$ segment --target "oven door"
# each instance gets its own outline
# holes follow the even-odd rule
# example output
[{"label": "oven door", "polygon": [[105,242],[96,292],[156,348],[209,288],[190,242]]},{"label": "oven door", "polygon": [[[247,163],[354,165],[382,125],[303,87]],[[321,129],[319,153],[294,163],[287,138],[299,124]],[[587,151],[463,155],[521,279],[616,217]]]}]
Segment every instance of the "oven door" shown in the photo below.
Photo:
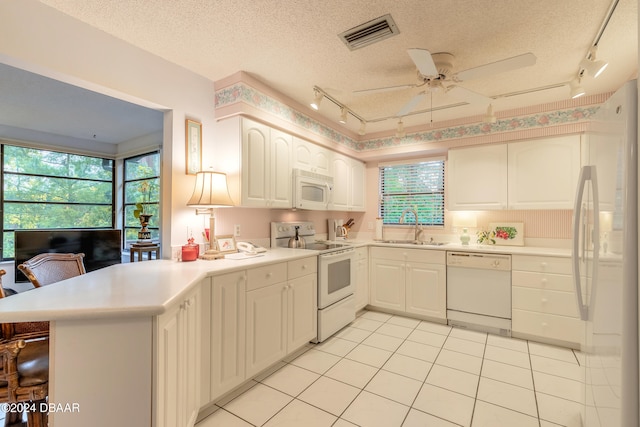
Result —
[{"label": "oven door", "polygon": [[355,285],[355,251],[352,249],[328,253],[319,255],[318,260],[318,308],[322,309],[354,293]]}]

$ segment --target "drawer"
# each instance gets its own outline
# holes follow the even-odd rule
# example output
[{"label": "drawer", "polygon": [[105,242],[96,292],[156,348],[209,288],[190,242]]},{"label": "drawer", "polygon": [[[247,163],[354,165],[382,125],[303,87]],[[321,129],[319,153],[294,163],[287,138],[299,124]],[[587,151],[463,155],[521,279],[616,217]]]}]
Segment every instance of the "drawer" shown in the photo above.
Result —
[{"label": "drawer", "polygon": [[370,258],[381,258],[387,260],[405,261],[440,264],[446,264],[446,252],[441,250],[416,249],[394,248],[389,248],[374,247],[370,248]]},{"label": "drawer", "polygon": [[288,280],[293,279],[307,275],[317,273],[317,257],[314,256],[287,262],[287,269],[288,273],[287,278]]},{"label": "drawer", "polygon": [[578,319],[569,317],[538,313],[522,310],[514,309],[512,315],[512,331],[545,338],[581,344],[583,341],[584,330],[583,323]]},{"label": "drawer", "polygon": [[283,262],[253,269],[249,269],[247,273],[247,291],[248,291],[264,287],[277,283],[284,282],[287,280],[287,263]]},{"label": "drawer", "polygon": [[512,284],[515,286],[562,291],[567,292],[574,292],[573,276],[571,275],[522,271],[512,271]]},{"label": "drawer", "polygon": [[512,258],[512,270],[521,270],[525,271],[549,273],[572,275],[572,267],[570,258],[552,257],[536,256],[514,255]]},{"label": "drawer", "polygon": [[558,315],[579,318],[576,297],[574,293],[551,290],[545,290],[513,286],[512,291],[512,308],[525,310],[548,314]]}]

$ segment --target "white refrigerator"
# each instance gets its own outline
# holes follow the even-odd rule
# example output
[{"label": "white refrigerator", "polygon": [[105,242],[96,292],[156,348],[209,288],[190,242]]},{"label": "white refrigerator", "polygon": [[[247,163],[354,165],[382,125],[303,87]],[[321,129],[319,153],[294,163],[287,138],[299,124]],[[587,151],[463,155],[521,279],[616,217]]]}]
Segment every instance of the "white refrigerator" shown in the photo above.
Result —
[{"label": "white refrigerator", "polygon": [[581,419],[583,427],[623,427],[639,425],[639,368],[638,347],[639,343],[638,292],[638,236],[637,219],[638,201],[637,148],[638,96],[637,79],[628,82],[602,105],[594,116],[582,148],[583,161],[574,209],[572,258],[578,307],[585,329],[581,362],[584,367],[584,386]]}]

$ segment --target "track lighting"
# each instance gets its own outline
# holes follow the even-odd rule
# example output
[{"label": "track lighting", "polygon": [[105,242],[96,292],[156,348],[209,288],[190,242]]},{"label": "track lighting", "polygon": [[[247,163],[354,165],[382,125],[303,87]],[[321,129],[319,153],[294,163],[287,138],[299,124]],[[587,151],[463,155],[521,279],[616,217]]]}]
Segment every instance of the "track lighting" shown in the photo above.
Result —
[{"label": "track lighting", "polygon": [[493,111],[492,103],[488,105],[486,113],[484,117],[484,122],[487,123],[494,123],[498,120],[497,119]]},{"label": "track lighting", "polygon": [[310,103],[311,108],[315,110],[319,110],[319,107],[323,97],[322,93],[316,89],[314,89],[314,99],[312,103]]},{"label": "track lighting", "polygon": [[581,83],[581,78],[582,77],[578,76],[577,77],[573,79],[570,83],[570,95],[572,99],[575,99],[584,95],[585,95],[585,90],[582,88]]},{"label": "track lighting", "polygon": [[402,120],[400,119],[398,122],[397,128],[396,135],[397,138],[401,138],[405,136],[404,128]]},{"label": "track lighting", "polygon": [[601,60],[596,60],[597,45],[594,45],[589,51],[587,58],[583,59],[580,63],[580,69],[586,72],[594,78],[596,78],[605,70],[609,63]]},{"label": "track lighting", "polygon": [[347,122],[347,114],[348,110],[344,107],[341,107],[341,114],[339,122],[342,124],[346,124]]},{"label": "track lighting", "polygon": [[358,133],[360,136],[365,135],[366,122],[363,120],[361,120],[360,123],[360,127]]}]

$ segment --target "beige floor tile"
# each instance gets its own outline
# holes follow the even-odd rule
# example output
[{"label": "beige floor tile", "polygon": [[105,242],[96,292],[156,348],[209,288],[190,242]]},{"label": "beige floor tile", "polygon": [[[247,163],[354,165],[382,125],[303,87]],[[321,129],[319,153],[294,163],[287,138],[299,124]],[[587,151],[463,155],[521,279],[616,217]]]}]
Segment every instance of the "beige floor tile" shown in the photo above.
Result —
[{"label": "beige floor tile", "polygon": [[421,381],[416,380],[384,370],[380,370],[370,381],[365,388],[365,390],[408,406],[412,405],[414,400],[422,385]]},{"label": "beige floor tile", "polygon": [[384,365],[389,358],[393,353],[393,352],[361,344],[360,344],[344,357],[353,360],[373,366],[379,368]]},{"label": "beige floor tile", "polygon": [[298,397],[298,399],[319,408],[332,414],[338,416],[346,409],[361,391],[360,389],[333,379],[325,377],[321,377],[302,393]]},{"label": "beige floor tile", "polygon": [[311,371],[304,369],[292,364],[287,365],[262,381],[262,383],[289,395],[295,397],[320,377],[320,375]]},{"label": "beige floor tile", "polygon": [[415,401],[413,407],[419,410],[448,421],[464,426],[470,426],[474,404],[474,399],[470,397],[448,390],[428,384],[424,384]]},{"label": "beige floor tile", "polygon": [[332,354],[316,350],[310,350],[292,361],[291,364],[317,373],[322,374],[338,362],[341,358]]},{"label": "beige floor tile", "polygon": [[474,411],[473,418],[472,427],[496,427],[501,426],[508,427],[512,426],[523,427],[539,427],[538,421],[537,417],[534,417],[494,405],[481,401],[477,401]]},{"label": "beige floor tile", "polygon": [[435,364],[436,364],[464,371],[472,374],[479,375],[480,373],[483,362],[483,358],[445,349],[442,349],[438,355]]},{"label": "beige floor tile", "polygon": [[408,414],[402,427],[458,427],[459,425],[434,416],[415,409],[411,409]]},{"label": "beige floor tile", "polygon": [[287,405],[293,398],[288,395],[276,390],[262,384],[258,384],[223,407],[223,408],[236,416],[255,425],[262,425],[274,415]]},{"label": "beige floor tile", "polygon": [[455,369],[435,364],[426,379],[426,383],[433,385],[471,397],[475,398],[478,386],[479,376]]},{"label": "beige floor tile", "polygon": [[391,372],[421,381],[425,380],[429,371],[432,367],[432,363],[422,360],[396,353],[397,354],[392,355],[382,368],[387,371]]},{"label": "beige floor tile", "polygon": [[331,427],[336,420],[337,417],[304,402],[298,400],[294,400],[266,423],[264,427]]},{"label": "beige floor tile", "polygon": [[361,343],[367,345],[374,347],[393,352],[403,343],[404,339],[391,336],[380,333],[379,332],[382,327],[377,331],[373,333]]},{"label": "beige floor tile", "polygon": [[362,427],[388,427],[401,425],[409,409],[409,407],[371,393],[363,391],[346,410],[341,417]]},{"label": "beige floor tile", "polygon": [[533,390],[520,387],[483,377],[481,377],[477,395],[477,399],[532,416],[537,417],[536,399]]},{"label": "beige floor tile", "polygon": [[491,379],[508,383],[533,390],[533,379],[531,370],[516,366],[485,359],[482,365],[482,376]]},{"label": "beige floor tile", "polygon": [[348,359],[343,359],[325,373],[325,376],[351,385],[360,388],[364,388],[374,375],[378,372],[378,368]]}]

